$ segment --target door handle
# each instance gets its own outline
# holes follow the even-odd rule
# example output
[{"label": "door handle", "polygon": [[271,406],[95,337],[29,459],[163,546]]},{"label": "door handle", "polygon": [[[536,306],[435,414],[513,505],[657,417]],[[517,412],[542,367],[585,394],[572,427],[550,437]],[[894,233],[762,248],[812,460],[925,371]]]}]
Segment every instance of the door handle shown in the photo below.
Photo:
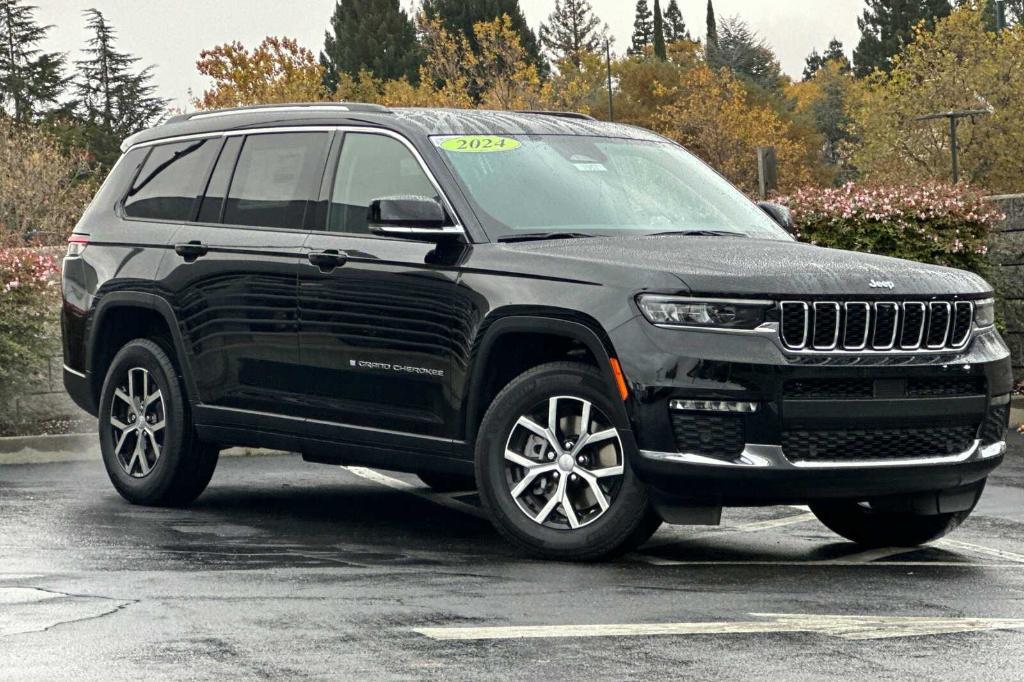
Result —
[{"label": "door handle", "polygon": [[329,250],[313,252],[309,253],[307,257],[310,263],[326,273],[344,265],[347,261],[347,256],[336,250]]},{"label": "door handle", "polygon": [[191,241],[189,242],[176,244],[174,248],[176,253],[184,258],[186,262],[192,262],[201,257],[206,255],[209,251],[208,247],[199,241]]}]

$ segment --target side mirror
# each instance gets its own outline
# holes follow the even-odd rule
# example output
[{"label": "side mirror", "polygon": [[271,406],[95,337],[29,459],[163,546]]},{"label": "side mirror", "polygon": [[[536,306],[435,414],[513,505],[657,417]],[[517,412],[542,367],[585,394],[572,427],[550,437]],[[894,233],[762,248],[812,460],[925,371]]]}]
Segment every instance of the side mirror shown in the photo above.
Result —
[{"label": "side mirror", "polygon": [[792,234],[795,230],[795,224],[790,210],[786,207],[780,204],[769,202],[759,202],[758,206],[776,222],[780,226],[788,232]]},{"label": "side mirror", "polygon": [[462,234],[462,229],[450,225],[444,209],[436,199],[418,196],[397,196],[379,198],[372,201],[368,209],[368,225],[371,233],[379,235],[431,241],[435,241]]}]

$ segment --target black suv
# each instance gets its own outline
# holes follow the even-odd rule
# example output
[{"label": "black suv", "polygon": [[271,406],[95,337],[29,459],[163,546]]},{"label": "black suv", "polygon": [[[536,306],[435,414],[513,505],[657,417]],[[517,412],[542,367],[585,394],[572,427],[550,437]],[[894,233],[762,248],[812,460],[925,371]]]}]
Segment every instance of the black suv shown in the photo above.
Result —
[{"label": "black suv", "polygon": [[125,141],[124,154],[73,233],[63,268],[65,385],[79,405],[98,417],[104,463],[116,489],[130,502],[149,505],[187,505],[203,491],[225,446],[259,446],[300,452],[307,461],[415,472],[434,489],[478,489],[486,510],[504,536],[538,555],[593,560],[645,542],[660,523],[717,524],[723,506],[805,504],[832,530],[863,545],[916,545],[942,536],[971,514],[989,473],[1002,461],[1012,380],[1008,350],[993,325],[992,288],[974,274],[883,257],[824,249],[793,240],[782,207],[755,204],[677,144],[642,129],[566,114],[404,109],[342,104],[259,107],[181,115]]}]

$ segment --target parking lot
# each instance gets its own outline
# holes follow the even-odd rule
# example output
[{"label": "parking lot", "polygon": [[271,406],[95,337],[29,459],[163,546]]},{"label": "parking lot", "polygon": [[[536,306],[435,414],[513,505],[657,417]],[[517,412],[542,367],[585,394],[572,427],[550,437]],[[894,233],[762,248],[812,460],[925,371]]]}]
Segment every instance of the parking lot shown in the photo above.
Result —
[{"label": "parking lot", "polygon": [[639,551],[613,563],[590,565],[545,563],[524,558],[507,547],[481,516],[472,494],[448,496],[431,493],[413,477],[369,470],[305,464],[297,456],[224,457],[210,487],[190,511],[130,507],[112,491],[99,460],[0,467],[0,678],[186,678],[257,677],[527,678],[891,678],[1022,679],[1024,672],[1024,439],[1014,433],[1007,463],[993,478],[980,508],[960,531],[931,548],[863,551],[831,534],[801,508],[727,510],[722,528],[664,527]]}]

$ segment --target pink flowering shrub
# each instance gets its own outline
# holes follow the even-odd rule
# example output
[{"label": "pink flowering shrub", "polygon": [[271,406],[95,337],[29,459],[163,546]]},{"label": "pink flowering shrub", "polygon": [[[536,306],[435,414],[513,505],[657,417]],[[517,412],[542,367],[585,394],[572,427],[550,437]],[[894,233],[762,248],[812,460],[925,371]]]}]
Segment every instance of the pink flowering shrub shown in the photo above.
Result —
[{"label": "pink flowering shrub", "polygon": [[808,188],[777,199],[792,210],[800,239],[823,246],[885,255],[959,268],[981,273],[985,270],[989,230],[1003,219],[1003,215],[976,190],[966,185],[953,186],[936,183],[922,186],[860,186],[851,183],[839,188]]},{"label": "pink flowering shrub", "polygon": [[59,330],[58,315],[60,302],[58,254],[55,249],[0,248],[0,434],[11,428],[13,400],[25,387],[33,372],[41,370],[59,349]]}]

